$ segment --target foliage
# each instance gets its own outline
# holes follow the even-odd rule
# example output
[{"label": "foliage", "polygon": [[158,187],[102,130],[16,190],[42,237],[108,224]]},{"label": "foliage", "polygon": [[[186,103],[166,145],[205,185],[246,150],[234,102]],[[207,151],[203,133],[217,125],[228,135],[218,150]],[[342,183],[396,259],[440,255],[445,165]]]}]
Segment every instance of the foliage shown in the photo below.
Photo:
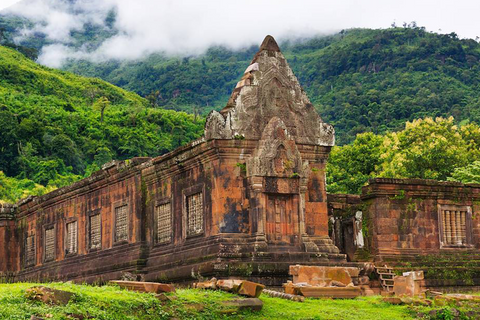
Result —
[{"label": "foliage", "polygon": [[335,193],[361,193],[361,187],[372,177],[410,178],[417,178],[460,181],[465,182],[479,182],[479,176],[480,138],[480,126],[473,123],[467,123],[461,126],[456,125],[452,117],[446,119],[441,117],[434,119],[428,117],[406,123],[404,130],[383,135],[375,135],[371,133],[359,134],[352,144],[333,148],[330,157],[327,167],[327,173],[328,191]]},{"label": "foliage", "polygon": [[361,188],[369,179],[374,177],[377,167],[382,163],[381,156],[384,151],[383,144],[383,137],[372,133],[358,134],[353,143],[345,146],[332,148],[327,165],[327,179],[328,191],[332,193],[360,193]]},{"label": "foliage", "polygon": [[450,181],[457,181],[465,183],[473,183],[480,184],[480,161],[473,161],[475,162],[471,163],[464,167],[455,168],[452,174],[453,175],[447,179]]},{"label": "foliage", "polygon": [[[307,299],[302,303],[261,295],[260,299],[265,303],[261,312],[242,311],[231,314],[225,314],[226,308],[220,303],[226,300],[240,298],[233,294],[219,291],[191,289],[180,289],[174,294],[178,297],[169,301],[161,302],[152,294],[139,293],[123,290],[115,286],[104,286],[100,287],[62,283],[41,284],[57,289],[69,291],[74,293],[74,299],[65,306],[52,306],[28,300],[25,296],[25,289],[37,285],[32,283],[0,284],[0,319],[29,319],[33,314],[42,318],[59,319],[67,319],[69,314],[106,320],[113,319],[192,319],[260,319],[370,319],[415,319],[415,313],[410,306],[391,305],[381,301],[382,297],[362,297],[355,299]],[[426,313],[433,308],[427,307],[418,307],[418,309]]]},{"label": "foliage", "polygon": [[[428,32],[411,24],[409,28],[391,28],[378,30],[362,29],[351,29],[329,36],[321,36],[303,41],[283,42],[281,47],[294,72],[324,120],[335,127],[338,144],[342,145],[354,140],[356,134],[368,131],[378,134],[401,129],[406,121],[427,117],[452,116],[459,121],[466,120],[480,122],[480,44],[471,39],[460,39],[454,34],[438,34]],[[254,46],[240,51],[233,51],[223,47],[213,47],[199,57],[171,57],[160,54],[154,54],[139,61],[113,61],[97,63],[86,61],[70,61],[64,68],[79,74],[98,77],[149,98],[152,103],[172,109],[193,111],[198,109],[202,114],[224,106],[230,94],[258,47]]]},{"label": "foliage", "polygon": [[36,183],[31,180],[25,179],[17,179],[8,177],[0,170],[0,202],[9,202],[11,203],[16,201],[19,199],[24,198],[30,195],[36,196],[41,195],[47,192],[53,190]]},{"label": "foliage", "polygon": [[415,178],[446,180],[453,172],[455,168],[464,166],[478,158],[480,154],[480,139],[469,143],[468,136],[472,129],[479,138],[480,134],[480,127],[472,124],[465,127],[460,127],[455,124],[452,116],[448,119],[440,118],[435,119],[429,118],[421,119],[406,123],[406,128],[401,132],[387,134],[384,141],[385,152],[382,156],[383,161],[381,169],[380,176],[386,177]]},{"label": "foliage", "polygon": [[200,136],[203,130],[203,119],[186,113],[151,107],[145,99],[98,79],[86,78],[40,66],[12,49],[0,47],[0,126],[2,130],[0,137],[0,170],[3,171],[2,184],[7,185],[14,189],[1,192],[0,199],[14,201],[27,194],[39,194],[71,183],[99,169],[102,164],[113,159],[126,159],[138,156],[157,156],[184,144]]}]

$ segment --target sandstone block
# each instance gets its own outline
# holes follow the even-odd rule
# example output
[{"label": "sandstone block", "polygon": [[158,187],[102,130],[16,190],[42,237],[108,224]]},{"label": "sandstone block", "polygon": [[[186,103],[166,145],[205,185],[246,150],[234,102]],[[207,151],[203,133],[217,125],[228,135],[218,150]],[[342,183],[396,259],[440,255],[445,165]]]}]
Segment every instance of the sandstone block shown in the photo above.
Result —
[{"label": "sandstone block", "polygon": [[227,279],[223,280],[218,280],[216,283],[217,288],[223,290],[223,291],[234,292],[238,292],[238,290],[241,284],[244,280],[232,279]]},{"label": "sandstone block", "polygon": [[306,297],[319,298],[323,297],[336,298],[355,298],[361,295],[361,289],[358,287],[320,287],[308,286],[310,287],[304,286],[306,287],[299,287],[297,288],[300,294]]},{"label": "sandstone block", "polygon": [[265,287],[264,285],[249,281],[243,281],[239,287],[238,292],[239,294],[251,297],[258,298]]},{"label": "sandstone block", "polygon": [[313,286],[329,286],[331,281],[333,280],[341,282],[346,285],[352,282],[352,277],[358,277],[360,271],[358,268],[348,267],[336,267],[314,266],[310,266],[294,265],[289,267],[289,272],[293,277],[293,284],[298,283],[305,282]]},{"label": "sandstone block", "polygon": [[31,300],[35,300],[40,301],[44,303],[58,305],[66,305],[70,300],[73,296],[73,293],[66,291],[55,289],[50,288],[42,286],[33,287],[26,289],[25,294],[26,297]]},{"label": "sandstone block", "polygon": [[194,287],[198,289],[211,289],[215,290],[217,288],[216,283],[217,282],[216,278],[212,278],[211,280],[206,281],[198,282],[194,284]]}]

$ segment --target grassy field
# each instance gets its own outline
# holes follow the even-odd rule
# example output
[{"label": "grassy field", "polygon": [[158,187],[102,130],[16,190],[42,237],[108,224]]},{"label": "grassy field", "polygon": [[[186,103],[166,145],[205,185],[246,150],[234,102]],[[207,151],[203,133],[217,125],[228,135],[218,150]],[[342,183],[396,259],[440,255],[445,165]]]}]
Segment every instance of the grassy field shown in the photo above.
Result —
[{"label": "grassy field", "polygon": [[[37,285],[30,283],[17,283],[15,284],[0,284],[0,319],[29,319],[33,315],[46,319],[76,319],[81,315],[86,319],[199,319],[353,319],[416,319],[420,311],[426,315],[425,319],[432,319],[428,314],[430,310],[448,309],[448,307],[421,307],[391,305],[382,301],[380,297],[364,297],[353,300],[307,299],[302,303],[289,301],[264,295],[260,297],[264,304],[262,311],[254,313],[244,312],[234,314],[226,313],[227,308],[220,303],[238,296],[220,291],[212,291],[192,289],[178,289],[171,300],[161,301],[152,294],[137,293],[124,290],[114,286],[103,286],[99,287],[66,283],[51,283],[44,286],[74,292],[74,298],[65,306],[52,306],[36,301],[31,301],[25,297],[25,289]],[[455,319],[448,317],[450,311],[433,319]],[[466,316],[459,319],[468,319]]]}]

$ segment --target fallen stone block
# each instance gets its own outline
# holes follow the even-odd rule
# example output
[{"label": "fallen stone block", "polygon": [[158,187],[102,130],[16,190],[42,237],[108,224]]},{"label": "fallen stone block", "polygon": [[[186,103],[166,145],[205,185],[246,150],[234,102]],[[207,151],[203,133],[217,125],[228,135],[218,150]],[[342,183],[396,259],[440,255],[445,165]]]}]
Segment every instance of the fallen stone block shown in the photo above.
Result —
[{"label": "fallen stone block", "polygon": [[317,298],[325,297],[334,298],[343,298],[341,299],[350,298],[355,298],[361,295],[361,289],[358,287],[318,287],[313,286],[309,287],[300,287],[296,288],[300,294],[306,297]]},{"label": "fallen stone block", "polygon": [[110,281],[109,283],[118,285],[122,288],[132,291],[153,293],[175,292],[175,288],[173,285],[153,282],[126,281]]},{"label": "fallen stone block", "polygon": [[235,309],[234,311],[239,310],[237,311],[246,310],[255,311],[259,311],[263,308],[263,303],[260,299],[256,298],[247,298],[243,299],[239,299],[224,301],[222,303],[224,306]]},{"label": "fallen stone block", "polygon": [[238,291],[238,295],[239,294],[251,297],[258,298],[265,287],[264,285],[257,283],[249,281],[243,281],[239,287]]},{"label": "fallen stone block", "polygon": [[217,283],[217,279],[216,278],[212,278],[211,280],[206,281],[198,282],[194,284],[194,288],[201,289],[210,289],[214,290],[217,288],[216,283]]},{"label": "fallen stone block", "polygon": [[289,268],[289,274],[293,276],[293,282],[294,284],[302,282],[306,282],[313,286],[329,286],[331,281],[335,280],[341,282],[346,285],[352,282],[352,277],[357,278],[360,270],[358,268],[350,267],[339,267],[315,266],[291,265]]},{"label": "fallen stone block", "polygon": [[33,287],[26,289],[25,294],[26,297],[31,300],[35,300],[43,302],[48,304],[61,305],[66,305],[70,300],[74,294],[70,292],[41,286],[36,286],[38,287]]},{"label": "fallen stone block", "polygon": [[241,284],[244,280],[232,279],[225,279],[223,280],[218,280],[216,283],[217,288],[224,291],[230,292],[234,292],[234,293],[238,292],[238,290]]}]

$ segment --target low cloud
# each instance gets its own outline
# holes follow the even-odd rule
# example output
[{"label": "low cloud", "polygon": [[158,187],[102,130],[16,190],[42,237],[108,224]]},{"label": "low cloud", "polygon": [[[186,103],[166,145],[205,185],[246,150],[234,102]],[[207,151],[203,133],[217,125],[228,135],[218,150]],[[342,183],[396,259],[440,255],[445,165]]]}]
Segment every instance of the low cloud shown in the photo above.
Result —
[{"label": "low cloud", "polygon": [[[416,20],[421,25],[426,25],[429,30],[447,32],[455,31],[464,37],[475,37],[476,33],[480,34],[480,27],[475,16],[480,8],[479,2],[460,0],[454,3],[438,0],[392,2],[379,0],[361,1],[352,0],[338,1],[304,0],[245,0],[241,1],[219,0],[200,1],[196,0],[25,0],[10,8],[9,12],[26,17],[35,22],[33,27],[23,29],[17,38],[18,42],[34,33],[42,33],[51,44],[44,46],[39,59],[41,63],[58,68],[68,58],[101,61],[112,59],[127,60],[139,59],[155,52],[162,52],[169,55],[194,55],[202,53],[211,45],[222,45],[235,50],[260,43],[266,34],[271,34],[279,40],[310,37],[317,34],[326,34],[353,27],[387,27],[395,21],[399,24]],[[89,25],[99,26],[105,30],[115,30],[116,34],[110,37],[94,49],[84,46],[74,50],[71,45],[76,43],[71,35],[71,31],[80,31]],[[112,10],[117,14],[113,26],[105,22]]]}]

